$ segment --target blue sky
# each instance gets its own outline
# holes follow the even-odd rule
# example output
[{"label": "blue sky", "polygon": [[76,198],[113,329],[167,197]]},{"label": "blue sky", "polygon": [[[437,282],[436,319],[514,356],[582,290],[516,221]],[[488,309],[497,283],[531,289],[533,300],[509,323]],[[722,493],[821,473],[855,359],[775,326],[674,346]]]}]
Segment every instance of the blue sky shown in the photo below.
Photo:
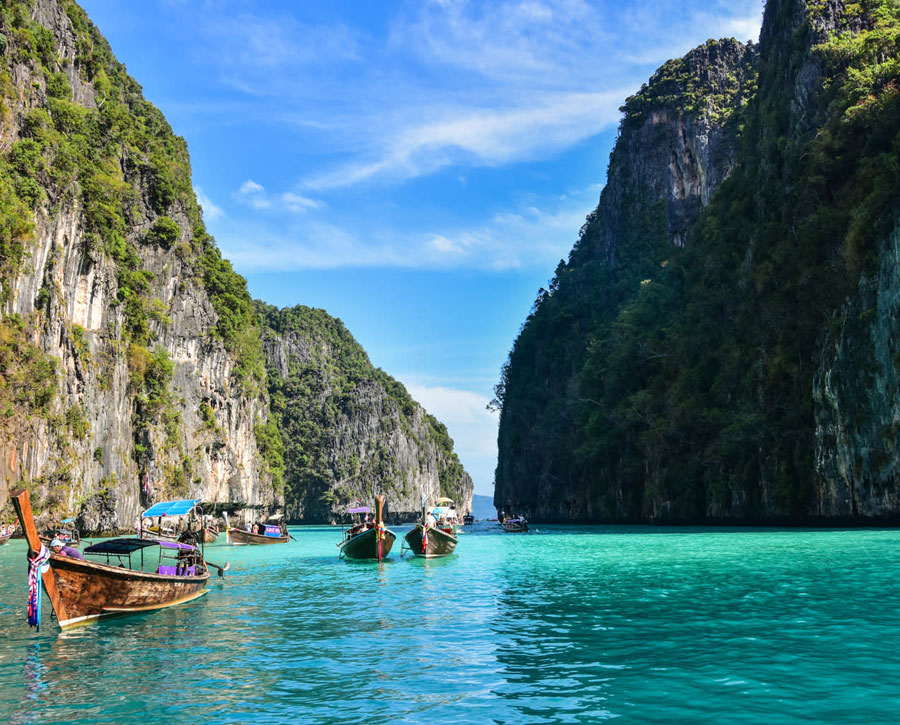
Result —
[{"label": "blue sky", "polygon": [[248,0],[80,0],[119,58],[190,148],[195,187],[208,228],[237,270],[247,278],[251,294],[271,304],[319,306],[342,320],[378,366],[405,383],[413,396],[447,425],[478,493],[492,495],[497,418],[485,409],[501,367],[539,287],[545,286],[559,260],[568,255],[586,215],[596,206],[620,115],[618,108],[664,62],[711,38],[757,39],[763,7],[761,0],[608,1],[556,0],[412,0],[408,2]]}]

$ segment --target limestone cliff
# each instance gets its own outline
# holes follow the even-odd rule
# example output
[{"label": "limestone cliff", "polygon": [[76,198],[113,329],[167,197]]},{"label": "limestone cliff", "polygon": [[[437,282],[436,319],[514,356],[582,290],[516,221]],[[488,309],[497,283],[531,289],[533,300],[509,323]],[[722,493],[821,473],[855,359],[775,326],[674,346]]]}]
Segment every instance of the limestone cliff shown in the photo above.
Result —
[{"label": "limestone cliff", "polygon": [[768,0],[758,49],[712,55],[702,48],[662,67],[647,86],[625,103],[620,137],[611,158],[607,185],[567,263],[561,263],[549,290],[542,290],[514,346],[497,391],[502,409],[495,503],[538,519],[683,522],[873,522],[900,518],[897,459],[898,403],[898,208],[900,201],[896,136],[900,123],[900,12],[892,2]]},{"label": "limestone cliff", "polygon": [[[613,468],[597,470],[595,462],[581,466],[573,448],[583,443],[584,409],[597,404],[579,391],[579,381],[591,345],[646,278],[654,276],[673,250],[682,247],[699,213],[734,167],[743,107],[755,91],[757,47],[725,40],[711,41],[678,60],[665,64],[638,93],[626,100],[619,138],[610,157],[606,184],[596,210],[589,215],[568,262],[560,262],[549,290],[540,290],[535,305],[513,347],[497,392],[502,408],[499,433],[499,458],[495,481],[496,507],[550,520],[633,518],[632,494]],[[586,480],[608,478],[609,491],[600,496]]]},{"label": "limestone cliff", "polygon": [[473,482],[456,457],[447,429],[411,398],[403,385],[372,365],[368,357],[343,324],[323,311],[300,306],[281,310],[257,302],[269,372],[269,391],[283,437],[285,456],[285,491],[287,516],[294,520],[313,523],[336,521],[354,501],[371,506],[374,494],[385,494],[389,521],[410,521],[419,518],[423,494],[432,504],[439,495],[454,499],[460,516],[472,509]]},{"label": "limestone cliff", "polygon": [[[192,190],[186,147],[112,55],[106,42],[75,3],[57,0],[5,3],[0,18],[2,114],[0,118],[0,147],[4,153],[0,191],[0,219],[4,258],[2,281],[4,384],[0,389],[4,409],[0,427],[0,507],[5,503],[9,487],[24,485],[32,488],[37,509],[47,518],[76,513],[85,532],[129,529],[144,506],[161,497],[185,496],[271,507],[281,500],[256,442],[256,430],[269,415],[258,335],[254,347],[252,306],[243,280],[233,273],[205,232]],[[230,319],[244,316],[250,324],[246,339],[225,328]],[[43,397],[21,396],[38,379]],[[224,289],[235,295],[224,301]]]},{"label": "limestone cliff", "polygon": [[[206,231],[191,183],[188,149],[117,60],[98,30],[73,0],[13,0],[0,6],[0,407],[0,524],[13,517],[6,501],[11,487],[27,486],[43,523],[74,514],[85,533],[132,529],[139,511],[160,498],[184,497],[264,511],[284,508],[284,445],[288,446],[289,516],[327,521],[348,498],[388,492],[394,512],[417,510],[421,494],[450,493],[468,507],[473,485],[454,454],[446,429],[414,403],[398,383],[379,371],[362,371],[357,394],[341,389],[342,415],[309,419],[326,426],[309,439],[279,428],[295,408],[333,407],[334,369],[346,363],[326,351],[314,357],[320,367],[306,365],[310,337],[267,332],[266,347],[275,379],[269,382],[257,315],[243,278],[234,272]],[[310,399],[282,394],[296,368],[317,393]],[[274,416],[269,406],[269,383],[280,395]],[[312,451],[303,446],[331,442]],[[356,345],[353,359],[366,356]]]}]

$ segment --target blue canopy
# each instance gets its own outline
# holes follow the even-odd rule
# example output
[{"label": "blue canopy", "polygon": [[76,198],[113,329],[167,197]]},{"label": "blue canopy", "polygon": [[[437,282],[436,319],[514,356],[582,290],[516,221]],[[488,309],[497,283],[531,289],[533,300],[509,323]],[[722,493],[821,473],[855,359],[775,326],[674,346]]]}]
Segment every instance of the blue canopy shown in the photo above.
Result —
[{"label": "blue canopy", "polygon": [[160,502],[156,504],[142,513],[142,518],[165,516],[179,516],[188,514],[201,500],[176,500],[178,501]]},{"label": "blue canopy", "polygon": [[67,518],[62,520],[61,523],[63,523],[63,524],[75,522],[76,519],[73,517],[71,518]]}]

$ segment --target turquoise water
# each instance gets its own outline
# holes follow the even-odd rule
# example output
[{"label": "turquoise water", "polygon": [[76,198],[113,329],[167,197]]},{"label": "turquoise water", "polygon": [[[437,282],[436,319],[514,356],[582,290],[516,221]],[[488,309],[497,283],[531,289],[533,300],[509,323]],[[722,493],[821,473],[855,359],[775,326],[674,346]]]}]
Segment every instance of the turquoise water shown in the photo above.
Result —
[{"label": "turquoise water", "polygon": [[341,531],[330,527],[294,527],[297,542],[275,547],[208,547],[208,559],[232,565],[225,579],[212,578],[209,595],[183,607],[108,620],[63,634],[50,618],[47,600],[40,634],[27,628],[24,541],[0,549],[0,723],[148,723],[411,722],[579,723],[615,718],[633,722],[700,722],[779,723],[900,721],[900,531],[724,530],[542,526],[530,534],[507,534],[481,523],[462,537],[455,557],[435,561],[401,560],[398,551],[383,564],[338,561],[335,544]]}]

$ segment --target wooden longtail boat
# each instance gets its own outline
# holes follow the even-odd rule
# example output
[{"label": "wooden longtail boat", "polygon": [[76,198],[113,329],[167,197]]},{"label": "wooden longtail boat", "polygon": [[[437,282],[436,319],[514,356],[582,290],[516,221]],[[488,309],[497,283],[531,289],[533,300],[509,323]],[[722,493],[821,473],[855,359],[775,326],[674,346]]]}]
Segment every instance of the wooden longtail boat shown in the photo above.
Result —
[{"label": "wooden longtail boat", "polygon": [[202,532],[202,538],[203,542],[208,544],[215,543],[218,537],[218,527],[216,526],[204,525]]},{"label": "wooden longtail boat", "polygon": [[[450,533],[441,530],[431,526],[425,526],[421,523],[417,523],[415,527],[406,534],[404,538],[407,547],[415,556],[425,558],[436,558],[446,556],[454,553],[458,539]],[[426,544],[423,547],[423,532],[427,530]]]},{"label": "wooden longtail boat", "polygon": [[[62,629],[108,615],[148,611],[185,603],[204,595],[209,573],[201,551],[187,544],[132,538],[108,540],[86,548],[85,555],[106,556],[106,563],[69,557],[51,552],[41,575],[44,586]],[[10,496],[31,550],[30,555],[35,556],[42,548],[32,515],[28,491],[11,491]],[[140,551],[142,568],[145,550],[157,546],[161,562],[154,573],[131,568],[131,555]],[[172,560],[172,565],[162,564],[166,555]],[[112,564],[114,558],[119,564]]]},{"label": "wooden longtail boat", "polygon": [[466,525],[473,525],[475,519],[473,514],[470,513],[463,516],[463,524]]},{"label": "wooden longtail boat", "polygon": [[[200,540],[200,529],[202,525],[192,528],[192,524],[196,525],[197,518],[202,522],[203,518],[198,499],[163,501],[155,504],[141,514],[141,523],[140,538],[164,541],[179,541],[183,539],[185,532],[192,532],[196,537],[196,541]],[[150,521],[154,518],[158,518],[158,526],[151,526]]]},{"label": "wooden longtail boat", "polygon": [[287,543],[290,539],[286,526],[282,525],[266,525],[264,533],[260,534],[256,534],[235,528],[229,528],[228,533],[231,538],[232,544],[238,545],[242,544],[265,545],[272,544]]},{"label": "wooden longtail boat", "polygon": [[427,558],[438,558],[454,553],[458,540],[453,534],[452,528],[441,529],[432,524],[434,517],[432,513],[427,510],[424,496],[422,502],[422,521],[406,534],[404,538],[404,546],[410,550],[416,557]]},{"label": "wooden longtail boat", "polygon": [[[375,559],[380,561],[388,556],[397,536],[390,530],[385,528],[383,522],[383,496],[376,496],[376,512],[374,525],[369,528],[365,527],[364,522],[353,526],[344,533],[344,538],[339,544],[339,558],[358,559]],[[348,508],[348,514],[367,514],[372,511],[367,507]]]},{"label": "wooden longtail boat", "polygon": [[7,543],[10,537],[9,535],[0,535],[0,545],[3,545]]}]

